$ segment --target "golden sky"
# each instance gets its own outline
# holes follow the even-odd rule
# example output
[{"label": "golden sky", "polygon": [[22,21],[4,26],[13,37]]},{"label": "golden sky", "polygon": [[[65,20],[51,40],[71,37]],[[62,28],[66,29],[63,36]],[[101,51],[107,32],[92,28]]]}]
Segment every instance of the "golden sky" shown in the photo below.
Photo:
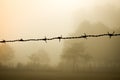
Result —
[{"label": "golden sky", "polygon": [[[55,35],[54,33],[56,33],[56,35],[66,34],[67,34],[74,30],[73,25],[74,27],[75,22],[74,15],[75,17],[75,12],[80,9],[89,10],[93,9],[93,7],[95,7],[99,5],[105,5],[106,3],[111,4],[113,1],[115,5],[119,3],[117,2],[120,0],[1,0],[1,13],[1,24],[0,29],[3,34],[0,36],[4,38],[9,38],[14,39],[12,38],[26,37],[24,38],[29,37],[27,38],[35,36],[38,37],[39,35],[44,36],[46,35],[51,36]],[[3,35],[5,36],[2,36]]]}]

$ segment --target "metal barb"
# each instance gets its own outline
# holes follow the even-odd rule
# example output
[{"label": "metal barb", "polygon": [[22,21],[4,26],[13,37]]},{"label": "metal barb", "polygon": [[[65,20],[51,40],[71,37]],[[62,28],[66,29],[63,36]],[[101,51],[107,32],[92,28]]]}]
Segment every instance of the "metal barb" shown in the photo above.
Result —
[{"label": "metal barb", "polygon": [[6,40],[2,40],[1,43],[6,43]]},{"label": "metal barb", "polygon": [[82,37],[86,39],[87,39],[87,36],[85,32],[84,35]]},{"label": "metal barb", "polygon": [[24,41],[22,38],[18,41]]},{"label": "metal barb", "polygon": [[62,34],[59,38],[58,36],[59,42],[61,42],[62,36]]},{"label": "metal barb", "polygon": [[45,35],[45,38],[43,39],[47,44],[47,39]]},{"label": "metal barb", "polygon": [[108,35],[111,40],[112,36],[114,36],[115,32],[113,30],[113,33],[109,33],[108,31]]}]

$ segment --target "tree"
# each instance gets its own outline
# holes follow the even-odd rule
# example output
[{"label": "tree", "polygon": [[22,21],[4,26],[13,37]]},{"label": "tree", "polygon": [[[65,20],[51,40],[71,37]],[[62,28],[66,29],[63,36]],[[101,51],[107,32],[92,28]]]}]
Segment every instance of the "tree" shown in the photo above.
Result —
[{"label": "tree", "polygon": [[91,56],[85,53],[85,47],[83,43],[78,41],[68,41],[64,43],[64,47],[62,57],[61,55],[62,60],[61,65],[63,65],[67,67],[67,70],[69,67],[71,71],[71,69],[74,71],[78,71],[79,69],[79,65],[83,65],[84,63],[87,64],[87,63],[91,58]]},{"label": "tree", "polygon": [[38,52],[34,53],[33,54],[29,56],[29,61],[30,59],[29,65],[30,67],[39,68],[43,66],[47,66],[49,62],[49,58],[47,52],[43,50],[39,50]]}]

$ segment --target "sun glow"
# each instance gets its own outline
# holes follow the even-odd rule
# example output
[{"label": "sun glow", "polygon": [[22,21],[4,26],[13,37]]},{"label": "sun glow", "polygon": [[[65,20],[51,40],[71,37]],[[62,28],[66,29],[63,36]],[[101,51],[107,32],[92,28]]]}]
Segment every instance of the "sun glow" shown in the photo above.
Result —
[{"label": "sun glow", "polygon": [[[74,11],[80,10],[78,9],[81,8],[88,8],[88,9],[93,5],[94,1],[92,0],[43,0],[35,0],[37,1],[29,0],[20,0],[14,1],[16,0],[9,1],[7,0],[2,3],[4,3],[3,8],[4,11],[3,12],[5,21],[2,23],[6,23],[7,21],[7,24],[4,31],[6,33],[9,28],[9,33],[11,33],[11,35],[9,34],[8,36],[15,36],[16,38],[15,33],[17,36],[19,35],[32,33],[36,34],[41,33],[43,33],[43,35],[47,35],[48,34],[53,35],[50,33],[59,33],[55,35],[57,35],[66,34],[73,30],[72,26],[73,24],[73,17]],[[3,26],[5,26],[4,24]],[[9,6],[11,7],[8,7]]]}]

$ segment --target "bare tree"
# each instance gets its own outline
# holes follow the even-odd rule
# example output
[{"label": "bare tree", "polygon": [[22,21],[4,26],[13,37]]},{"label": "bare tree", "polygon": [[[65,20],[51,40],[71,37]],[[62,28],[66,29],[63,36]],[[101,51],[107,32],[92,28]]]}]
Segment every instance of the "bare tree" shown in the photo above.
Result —
[{"label": "bare tree", "polygon": [[34,53],[33,54],[29,56],[29,61],[30,59],[29,65],[30,67],[39,68],[43,66],[47,66],[49,62],[49,58],[47,52],[43,50],[39,50],[38,52]]},{"label": "bare tree", "polygon": [[83,65],[83,63],[87,63],[87,60],[88,62],[91,58],[91,56],[85,53],[85,47],[83,43],[78,41],[73,42],[75,41],[67,41],[66,43],[65,41],[62,57],[61,55],[62,60],[61,65],[63,65],[67,67],[68,68],[69,67],[70,68],[71,67],[70,71],[72,69],[74,71],[78,71],[79,69],[79,65]]}]

